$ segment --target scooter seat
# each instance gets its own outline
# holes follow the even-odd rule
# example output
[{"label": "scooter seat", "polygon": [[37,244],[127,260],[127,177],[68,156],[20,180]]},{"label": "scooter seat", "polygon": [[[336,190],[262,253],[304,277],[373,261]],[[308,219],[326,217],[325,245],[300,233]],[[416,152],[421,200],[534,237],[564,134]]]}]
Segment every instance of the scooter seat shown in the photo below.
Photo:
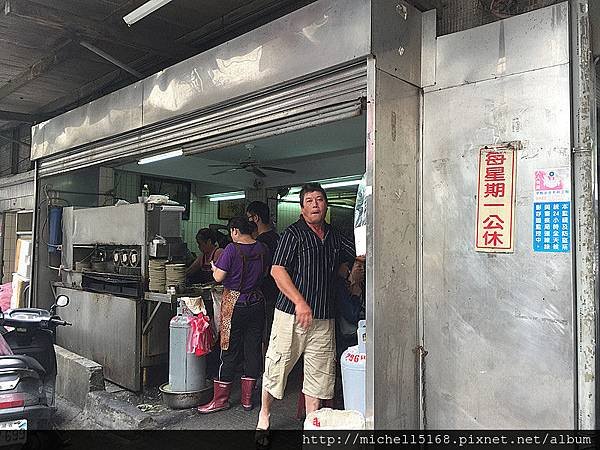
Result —
[{"label": "scooter seat", "polygon": [[7,356],[0,357],[0,370],[5,369],[30,369],[35,371],[41,375],[45,375],[46,371],[40,364],[37,360],[29,356],[21,355],[13,355]]}]

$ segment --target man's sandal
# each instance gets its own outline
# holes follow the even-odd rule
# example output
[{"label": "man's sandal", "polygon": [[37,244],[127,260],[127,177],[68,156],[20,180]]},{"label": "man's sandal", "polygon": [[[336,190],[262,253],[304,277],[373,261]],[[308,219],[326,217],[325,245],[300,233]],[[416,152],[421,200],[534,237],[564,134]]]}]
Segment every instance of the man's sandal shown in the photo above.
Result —
[{"label": "man's sandal", "polygon": [[270,448],[271,443],[270,436],[270,429],[263,429],[257,428],[255,435],[255,442],[256,448],[260,450],[262,449],[266,449]]}]

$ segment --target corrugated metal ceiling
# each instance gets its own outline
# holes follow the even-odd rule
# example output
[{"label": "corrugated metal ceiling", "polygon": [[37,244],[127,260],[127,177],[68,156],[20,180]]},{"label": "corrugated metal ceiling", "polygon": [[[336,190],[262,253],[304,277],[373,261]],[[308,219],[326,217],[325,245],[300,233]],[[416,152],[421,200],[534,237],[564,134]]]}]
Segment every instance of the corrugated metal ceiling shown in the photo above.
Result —
[{"label": "corrugated metal ceiling", "polygon": [[[121,17],[142,4],[146,0],[3,0],[4,12],[0,17],[0,130],[22,123],[33,122],[53,116],[97,98],[135,81],[135,77],[98,56],[80,45],[81,41],[88,42],[146,76],[303,6],[315,0],[174,0],[131,27],[127,27]],[[559,2],[558,0],[408,0],[421,10],[438,9],[437,35],[443,35],[491,22],[505,15],[518,14]]]},{"label": "corrugated metal ceiling", "polygon": [[145,76],[149,75],[305,5],[314,0],[202,0],[175,0],[128,28],[121,18],[147,0],[2,0],[4,13],[0,17],[0,129],[14,126],[20,122],[32,122],[55,115],[113,91],[136,80],[133,75],[117,67],[81,45],[82,41],[91,44]]}]

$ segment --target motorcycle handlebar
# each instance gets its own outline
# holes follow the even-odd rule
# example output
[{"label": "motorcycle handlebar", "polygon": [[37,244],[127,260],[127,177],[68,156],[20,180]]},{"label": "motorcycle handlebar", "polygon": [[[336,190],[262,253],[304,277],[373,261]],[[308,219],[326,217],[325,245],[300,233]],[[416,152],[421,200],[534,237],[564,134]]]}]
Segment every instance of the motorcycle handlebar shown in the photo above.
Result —
[{"label": "motorcycle handlebar", "polygon": [[54,319],[56,318],[52,318],[50,319],[53,324],[61,326],[70,326],[73,324],[62,320]]}]

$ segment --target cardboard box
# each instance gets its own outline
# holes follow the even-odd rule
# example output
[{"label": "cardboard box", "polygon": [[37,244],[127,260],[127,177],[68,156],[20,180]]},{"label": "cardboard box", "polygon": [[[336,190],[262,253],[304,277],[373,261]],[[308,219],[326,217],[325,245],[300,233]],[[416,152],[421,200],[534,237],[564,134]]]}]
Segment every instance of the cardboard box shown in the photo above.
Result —
[{"label": "cardboard box", "polygon": [[31,275],[31,255],[32,241],[29,239],[25,239],[21,238],[17,240],[15,259],[15,273],[19,274],[22,277],[29,279]]},{"label": "cardboard box", "polygon": [[27,297],[25,289],[29,282],[29,279],[22,276],[16,273],[13,273],[12,284],[12,293],[10,305],[11,309],[27,307]]}]

